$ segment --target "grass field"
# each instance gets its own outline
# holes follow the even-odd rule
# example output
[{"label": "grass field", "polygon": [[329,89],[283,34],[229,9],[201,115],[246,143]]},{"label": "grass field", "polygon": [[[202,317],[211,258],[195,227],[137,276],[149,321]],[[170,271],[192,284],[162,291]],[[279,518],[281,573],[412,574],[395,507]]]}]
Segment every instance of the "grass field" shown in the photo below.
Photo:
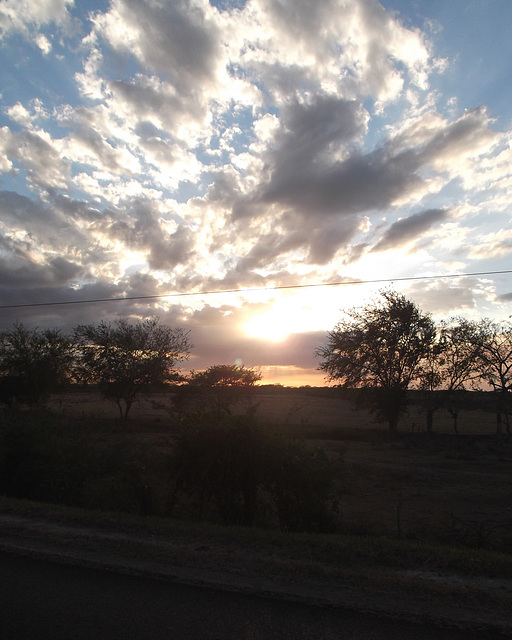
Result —
[{"label": "grass field", "polygon": [[[323,448],[339,465],[339,517],[337,530],[323,534],[282,532],[273,524],[259,519],[253,527],[221,526],[212,509],[198,518],[191,504],[175,510],[170,518],[155,510],[154,515],[142,517],[131,508],[129,497],[141,487],[131,483],[146,463],[164,460],[154,453],[172,450],[176,426],[170,418],[168,395],[155,395],[134,405],[129,423],[119,421],[117,407],[89,391],[77,391],[54,398],[51,404],[64,429],[78,435],[77,442],[93,443],[105,460],[127,461],[135,475],[123,480],[118,476],[93,476],[85,488],[87,498],[81,508],[0,497],[0,548],[23,553],[50,553],[50,557],[109,566],[131,567],[136,573],[146,566],[157,575],[190,576],[202,583],[205,573],[230,585],[270,583],[293,597],[316,597],[325,602],[378,610],[422,620],[433,616],[463,628],[489,624],[500,633],[512,633],[510,610],[512,591],[512,438],[504,434],[499,440],[495,434],[495,418],[490,403],[470,401],[459,414],[459,434],[454,434],[450,414],[436,416],[435,434],[424,432],[424,416],[413,406],[396,433],[390,434],[385,425],[374,424],[366,411],[357,411],[344,399],[331,392],[274,390],[255,396],[256,417],[275,432],[305,440],[309,445]],[[112,509],[105,497],[115,493],[129,503]]]},{"label": "grass field", "polygon": [[[459,412],[459,436],[454,433],[450,414],[441,411],[436,415],[435,434],[424,433],[424,416],[414,405],[403,419],[398,434],[389,434],[385,425],[375,425],[367,412],[355,409],[343,398],[318,396],[310,392],[255,394],[256,416],[277,431],[302,438],[324,449],[342,464],[340,518],[341,528],[345,533],[383,535],[440,543],[457,544],[503,550],[512,549],[512,440],[506,436],[497,442],[495,435],[495,417],[492,411],[469,409]],[[71,424],[89,423],[104,424],[114,440],[124,437],[141,441],[166,443],[170,433],[169,398],[164,395],[156,395],[135,404],[129,425],[122,425],[117,418],[117,407],[92,393],[70,393],[54,400],[54,408]]]}]

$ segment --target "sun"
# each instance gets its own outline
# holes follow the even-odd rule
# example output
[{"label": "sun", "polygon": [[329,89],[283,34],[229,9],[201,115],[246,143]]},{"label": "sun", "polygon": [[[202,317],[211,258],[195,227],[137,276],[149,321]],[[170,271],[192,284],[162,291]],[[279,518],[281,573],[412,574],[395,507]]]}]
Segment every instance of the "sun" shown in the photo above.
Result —
[{"label": "sun", "polygon": [[278,309],[274,309],[252,317],[249,321],[244,324],[244,329],[249,336],[275,342],[282,341],[291,332],[289,318]]},{"label": "sun", "polygon": [[299,291],[298,292],[284,293],[276,300],[267,303],[268,306],[248,319],[243,325],[244,332],[251,337],[273,342],[279,342],[284,340],[292,334],[330,330],[338,322],[342,304],[347,302],[346,294],[343,299],[332,294],[330,290]]}]

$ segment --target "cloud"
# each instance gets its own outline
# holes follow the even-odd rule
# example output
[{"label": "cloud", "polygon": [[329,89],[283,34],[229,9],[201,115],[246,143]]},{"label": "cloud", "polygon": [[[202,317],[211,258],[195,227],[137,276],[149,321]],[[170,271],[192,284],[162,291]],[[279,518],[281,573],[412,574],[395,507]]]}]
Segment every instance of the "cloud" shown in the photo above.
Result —
[{"label": "cloud", "polygon": [[423,310],[427,310],[436,316],[441,317],[445,319],[447,314],[454,316],[469,311],[474,312],[478,306],[478,297],[473,290],[478,281],[471,279],[464,279],[464,281],[457,282],[451,281],[445,281],[437,283],[428,283],[420,282],[408,287],[407,293],[419,306]]},{"label": "cloud", "polygon": [[371,251],[384,251],[403,246],[423,235],[435,225],[446,220],[449,216],[449,212],[445,210],[431,209],[433,210],[427,210],[399,220],[391,225]]},{"label": "cloud", "polygon": [[[478,235],[474,244],[469,249],[469,254],[472,258],[481,259],[499,258],[509,256],[512,251],[512,231],[508,228],[503,228],[498,231],[485,234]],[[505,224],[509,223],[508,219]]]},{"label": "cloud", "polygon": [[351,96],[366,95],[383,104],[396,98],[404,85],[407,77],[417,86],[426,88],[429,66],[437,63],[431,59],[428,42],[420,32],[407,29],[373,0],[361,0],[357,2],[342,2],[338,0],[321,0],[313,3],[290,0],[273,0],[269,3],[259,0],[246,6],[255,28],[259,27],[257,35],[249,31],[254,46],[244,48],[242,60],[246,65],[260,73],[266,85],[275,91],[275,99],[284,99],[305,85],[309,91],[317,91],[324,87],[332,87],[332,93]]},{"label": "cloud", "polygon": [[110,220],[101,222],[99,229],[106,237],[119,242],[128,248],[141,253],[141,259],[147,261],[149,268],[159,270],[172,269],[177,266],[186,263],[191,256],[195,243],[193,234],[189,228],[173,221],[166,223],[161,217],[158,206],[149,201],[139,200],[134,200],[125,208],[109,208],[109,214]]},{"label": "cloud", "polygon": [[171,3],[166,3],[156,0],[113,0],[108,12],[96,15],[94,20],[97,32],[115,51],[124,55],[133,56],[142,67],[164,75],[180,94],[200,96],[199,88],[215,74],[217,58],[220,54],[216,25],[212,19],[211,11],[206,3],[194,2],[190,3],[179,0]]},{"label": "cloud", "polygon": [[40,287],[62,285],[67,285],[71,281],[76,280],[79,276],[84,275],[84,269],[81,265],[70,262],[64,258],[56,257],[41,264],[31,261],[25,256],[26,260],[21,260],[19,255],[17,260],[7,260],[4,258],[0,258],[0,275],[3,286],[7,288],[20,287]]},{"label": "cloud", "polygon": [[26,247],[36,255],[52,257],[56,255],[78,256],[87,263],[93,249],[93,243],[86,227],[90,223],[98,220],[101,213],[84,203],[75,201],[68,197],[59,196],[50,202],[33,199],[10,191],[0,191],[0,230],[4,237],[10,237],[12,242]]},{"label": "cloud", "polygon": [[[70,16],[68,9],[74,5],[74,0],[4,0],[0,5],[0,38],[11,32],[18,32],[28,37],[31,31],[50,24],[65,26],[69,24]],[[36,43],[44,53],[48,52],[49,41],[42,36],[36,36]]]},{"label": "cloud", "polygon": [[37,188],[48,189],[63,189],[67,188],[70,173],[69,164],[62,156],[59,151],[58,146],[44,130],[33,130],[29,129],[15,132],[11,132],[7,127],[3,127],[0,137],[0,149],[10,161],[21,164],[27,170],[27,180]]},{"label": "cloud", "polygon": [[267,366],[289,366],[294,365],[300,368],[313,369],[317,366],[315,350],[326,338],[325,332],[315,331],[291,334],[282,341],[270,343],[261,339],[249,337],[240,327],[255,314],[263,312],[267,308],[265,304],[258,303],[242,308],[230,305],[222,305],[218,308],[207,305],[185,317],[186,325],[190,330],[190,337],[195,346],[189,366],[195,369],[203,369],[215,363],[233,364],[239,359],[245,366],[254,367],[264,363]]},{"label": "cloud", "polygon": [[[403,276],[481,269],[474,261],[506,258],[510,253],[511,133],[499,130],[490,110],[482,106],[457,113],[452,98],[430,90],[429,83],[443,68],[426,33],[406,25],[374,0],[256,0],[218,5],[204,0],[111,0],[91,8],[65,0],[0,2],[0,27],[6,48],[28,37],[40,49],[15,66],[24,90],[7,87],[2,100],[0,138],[0,239],[1,301],[21,302],[146,295],[368,279],[390,275]],[[251,315],[269,308],[250,303],[251,295],[241,292],[232,305],[210,299],[130,301],[110,306],[58,308],[62,321],[70,324],[82,314],[91,321],[124,314],[133,317],[155,312],[192,328],[199,346],[193,358],[203,366],[234,357],[270,366],[311,367],[310,345],[320,337],[306,332],[271,346],[239,330]],[[497,298],[487,283],[474,282],[413,289],[432,310],[466,309],[469,313]],[[46,322],[59,318],[57,311],[41,308]],[[383,262],[380,252],[393,250],[393,261]]]}]

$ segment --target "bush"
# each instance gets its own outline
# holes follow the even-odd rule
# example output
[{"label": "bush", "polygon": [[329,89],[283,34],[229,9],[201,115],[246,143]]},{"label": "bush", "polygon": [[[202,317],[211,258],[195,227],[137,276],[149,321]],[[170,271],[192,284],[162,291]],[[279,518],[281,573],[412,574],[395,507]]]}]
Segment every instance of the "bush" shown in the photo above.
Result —
[{"label": "bush", "polygon": [[9,497],[58,503],[75,506],[133,513],[139,515],[169,515],[177,504],[185,511],[199,503],[199,516],[203,517],[203,508],[211,505],[217,518],[225,524],[250,526],[255,524],[278,525],[285,531],[325,532],[334,530],[336,517],[335,465],[322,450],[312,449],[296,441],[276,436],[250,416],[228,416],[219,412],[202,414],[182,425],[174,447],[163,447],[161,443],[133,441],[117,436],[110,438],[84,428],[80,433],[60,425],[59,417],[42,410],[5,411],[0,427],[0,493]]},{"label": "bush", "polygon": [[338,496],[334,483],[337,469],[335,464],[322,449],[313,449],[301,443],[282,441],[274,450],[273,468],[268,478],[276,504],[280,528],[286,531],[303,531],[325,533],[334,531],[336,527],[336,516],[338,509]]},{"label": "bush", "polygon": [[176,471],[176,481],[178,489],[199,497],[201,507],[209,500],[213,500],[224,524],[253,525],[256,514],[256,498],[258,486],[261,482],[261,467],[262,451],[265,439],[262,432],[253,421],[245,416],[228,417],[215,413],[199,417],[196,423],[184,429],[178,439],[174,460],[174,467]]},{"label": "bush", "polygon": [[198,499],[201,511],[208,502],[214,502],[221,521],[225,524],[253,525],[263,506],[263,497],[266,496],[282,529],[290,531],[332,531],[335,523],[335,466],[322,450],[312,450],[301,444],[274,436],[249,416],[227,416],[214,413],[202,416],[183,430],[179,437],[174,455],[175,485],[177,493],[185,493]]},{"label": "bush", "polygon": [[29,411],[7,411],[2,417],[0,429],[0,493],[9,497],[22,498],[74,505],[79,500],[82,482],[87,472],[88,460],[88,453],[81,438],[77,435],[64,438],[55,416],[49,411],[40,409]]}]

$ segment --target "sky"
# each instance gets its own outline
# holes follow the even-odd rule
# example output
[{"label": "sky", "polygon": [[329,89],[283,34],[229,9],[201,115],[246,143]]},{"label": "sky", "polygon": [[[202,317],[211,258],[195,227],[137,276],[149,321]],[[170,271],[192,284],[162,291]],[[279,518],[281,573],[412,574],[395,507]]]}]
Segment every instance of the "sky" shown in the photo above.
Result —
[{"label": "sky", "polygon": [[265,383],[324,385],[315,353],[347,309],[365,305],[391,286],[438,320],[455,316],[504,320],[512,314],[512,273],[498,273],[512,270],[512,102],[509,95],[512,82],[512,1],[502,0],[173,0],[0,0],[0,330],[19,320],[29,327],[70,329],[78,324],[158,316],[162,322],[189,330],[193,348],[186,368],[200,370],[219,363],[259,367]]}]

